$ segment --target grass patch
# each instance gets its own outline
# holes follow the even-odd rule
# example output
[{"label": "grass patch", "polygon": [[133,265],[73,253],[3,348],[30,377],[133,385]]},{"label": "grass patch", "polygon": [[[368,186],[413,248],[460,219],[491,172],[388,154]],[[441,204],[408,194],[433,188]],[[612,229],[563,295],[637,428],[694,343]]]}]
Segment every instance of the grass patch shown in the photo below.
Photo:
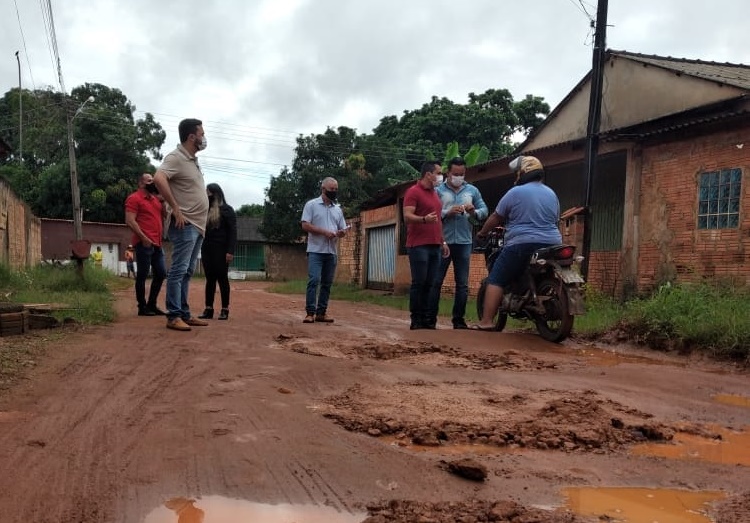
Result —
[{"label": "grass patch", "polygon": [[[591,289],[586,289],[586,314],[575,319],[574,334],[587,338],[598,338],[613,332],[624,333],[628,339],[659,350],[699,350],[715,358],[750,362],[750,289],[745,287],[706,283],[700,284],[666,285],[650,296],[622,303]],[[409,296],[361,289],[357,286],[336,284],[332,288],[331,299],[369,303],[408,311]],[[291,281],[272,285],[271,292],[305,294],[306,281]],[[453,301],[453,296],[445,296],[440,302],[440,315],[450,318]],[[466,321],[477,321],[475,298],[467,301]],[[512,329],[535,329],[531,322],[510,319],[507,326]]]},{"label": "grass patch", "polygon": [[716,284],[704,284],[664,285],[650,297],[628,302],[622,324],[637,340],[659,349],[702,350],[719,359],[743,360],[750,364],[750,290],[743,287],[732,287]]},{"label": "grass patch", "polygon": [[19,271],[13,271],[4,266],[0,266],[0,300],[8,302],[58,304],[67,307],[53,313],[59,319],[70,317],[83,324],[103,324],[115,320],[112,291],[130,284],[105,270],[87,264],[81,279],[73,265],[56,267],[40,266]]},{"label": "grass patch", "polygon": [[[83,325],[104,324],[115,320],[113,291],[129,287],[130,281],[117,277],[105,270],[87,264],[82,279],[76,272],[75,266],[42,266],[16,271],[0,264],[0,301],[8,303],[35,304],[55,304],[64,307],[51,313],[59,320],[70,318]],[[63,331],[53,330],[37,330],[25,335],[0,337],[0,390],[7,389],[21,378],[44,354],[48,346],[65,335]]]}]

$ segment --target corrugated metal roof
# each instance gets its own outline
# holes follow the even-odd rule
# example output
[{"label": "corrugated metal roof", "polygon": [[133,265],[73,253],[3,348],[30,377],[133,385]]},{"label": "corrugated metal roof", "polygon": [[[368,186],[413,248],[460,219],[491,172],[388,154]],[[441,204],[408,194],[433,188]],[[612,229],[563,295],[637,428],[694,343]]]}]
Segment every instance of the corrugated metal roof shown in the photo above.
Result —
[{"label": "corrugated metal roof", "polygon": [[237,240],[243,242],[255,242],[264,243],[268,241],[258,230],[262,222],[262,218],[258,217],[242,216],[237,216]]},{"label": "corrugated metal roof", "polygon": [[750,89],[750,66],[742,64],[711,62],[693,59],[667,57],[620,51],[610,50],[609,55],[621,57],[645,64],[663,68],[679,73],[744,89]]}]

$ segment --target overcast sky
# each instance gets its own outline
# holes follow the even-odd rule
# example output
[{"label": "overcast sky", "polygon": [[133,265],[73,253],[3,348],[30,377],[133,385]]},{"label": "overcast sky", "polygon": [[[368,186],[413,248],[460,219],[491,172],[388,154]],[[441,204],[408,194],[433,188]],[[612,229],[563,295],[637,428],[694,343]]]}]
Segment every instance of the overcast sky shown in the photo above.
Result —
[{"label": "overcast sky", "polygon": [[[203,119],[209,145],[201,155],[207,183],[221,183],[232,206],[262,202],[271,176],[292,161],[295,136],[344,125],[369,134],[383,116],[418,108],[435,94],[465,104],[469,92],[481,93],[491,88],[508,88],[517,101],[527,94],[541,96],[554,108],[591,67],[592,32],[586,12],[595,17],[597,0],[234,0],[196,1],[144,0],[114,1],[52,0],[55,31],[66,91],[89,81],[120,89],[137,108],[136,118],[151,111],[168,134],[161,152],[165,154],[177,146],[177,123],[186,116]],[[607,48],[702,60],[750,64],[750,0],[609,0]],[[20,50],[22,83],[25,88],[59,87],[41,7],[45,0],[0,0],[0,87],[2,94],[19,84],[15,52]]]}]

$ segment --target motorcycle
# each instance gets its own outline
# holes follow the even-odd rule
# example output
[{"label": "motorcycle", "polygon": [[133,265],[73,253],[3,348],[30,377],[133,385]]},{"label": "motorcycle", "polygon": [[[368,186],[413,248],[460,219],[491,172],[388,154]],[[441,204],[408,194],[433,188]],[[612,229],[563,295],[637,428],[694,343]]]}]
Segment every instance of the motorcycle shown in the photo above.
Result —
[{"label": "motorcycle", "polygon": [[[506,288],[495,322],[495,331],[501,331],[505,328],[508,316],[518,319],[533,321],[539,334],[545,339],[552,342],[561,342],[569,336],[573,326],[575,315],[583,315],[585,311],[582,286],[585,282],[579,272],[574,269],[574,264],[582,262],[583,256],[575,256],[576,247],[571,245],[556,245],[535,250],[522,276]],[[490,273],[504,245],[504,227],[497,227],[488,234],[485,242],[477,244],[473,251],[483,253],[488,273]],[[488,282],[486,277],[481,283],[477,298],[477,312],[480,319],[483,315],[484,301]]]}]

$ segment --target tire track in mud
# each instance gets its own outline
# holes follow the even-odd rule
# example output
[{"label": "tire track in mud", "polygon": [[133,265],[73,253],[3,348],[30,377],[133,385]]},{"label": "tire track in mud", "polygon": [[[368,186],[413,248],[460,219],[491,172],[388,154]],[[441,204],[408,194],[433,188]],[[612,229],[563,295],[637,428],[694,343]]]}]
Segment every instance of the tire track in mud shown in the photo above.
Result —
[{"label": "tire track in mud", "polygon": [[[150,406],[170,388],[181,368],[181,350],[164,350],[159,341],[148,335],[128,332],[115,328],[111,336],[95,336],[93,342],[102,352],[73,359],[58,370],[57,374],[62,380],[59,392],[35,406],[36,413],[31,423],[16,426],[0,438],[6,444],[11,437],[18,448],[9,462],[13,469],[24,471],[26,482],[35,476],[56,486],[54,496],[47,494],[42,498],[33,491],[24,492],[15,502],[16,506],[33,507],[35,522],[43,512],[52,521],[101,521],[101,509],[92,509],[93,505],[110,507],[121,489],[123,472],[127,471],[145,433],[158,417]],[[66,395],[69,401],[63,406],[57,404],[56,394]],[[129,345],[117,348],[113,341],[127,338]],[[49,464],[62,458],[67,463],[62,467],[54,467]],[[131,363],[133,352],[142,357],[136,365]],[[88,500],[80,505],[70,501],[78,498]],[[17,521],[26,521],[22,511]],[[123,350],[131,350],[129,355],[119,354]],[[38,445],[23,444],[23,439]]]}]

